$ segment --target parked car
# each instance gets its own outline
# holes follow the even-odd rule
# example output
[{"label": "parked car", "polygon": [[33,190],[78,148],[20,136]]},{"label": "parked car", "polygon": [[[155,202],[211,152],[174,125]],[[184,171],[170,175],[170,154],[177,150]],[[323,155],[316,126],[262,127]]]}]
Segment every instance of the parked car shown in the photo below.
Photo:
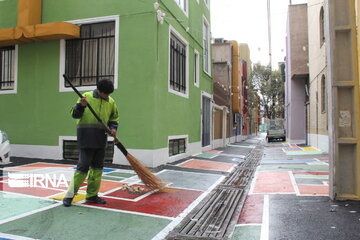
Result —
[{"label": "parked car", "polygon": [[285,141],[286,139],[286,134],[284,126],[284,120],[282,119],[272,119],[269,124],[267,132],[267,138],[268,142],[269,142],[276,139],[281,139],[279,140]]},{"label": "parked car", "polygon": [[3,131],[0,130],[0,164],[9,163],[10,159],[10,141],[8,139],[7,134]]}]

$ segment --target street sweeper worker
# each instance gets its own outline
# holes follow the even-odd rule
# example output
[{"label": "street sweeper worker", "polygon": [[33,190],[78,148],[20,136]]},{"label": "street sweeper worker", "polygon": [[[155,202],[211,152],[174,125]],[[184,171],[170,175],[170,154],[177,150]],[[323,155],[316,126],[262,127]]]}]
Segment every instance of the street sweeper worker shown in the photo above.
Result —
[{"label": "street sweeper worker", "polygon": [[72,110],[72,117],[77,119],[77,137],[79,152],[79,158],[75,172],[66,194],[63,200],[63,205],[67,207],[71,205],[73,199],[76,194],[88,175],[86,195],[86,202],[98,204],[106,204],[106,201],[98,196],[98,194],[100,187],[103,168],[105,155],[105,150],[107,142],[107,134],[105,129],[98,121],[87,107],[88,103],[92,107],[103,122],[109,127],[111,136],[115,137],[117,130],[119,118],[117,107],[115,100],[109,96],[114,90],[113,82],[109,80],[100,80],[97,84],[97,89],[84,93],[82,98],[80,98]]}]

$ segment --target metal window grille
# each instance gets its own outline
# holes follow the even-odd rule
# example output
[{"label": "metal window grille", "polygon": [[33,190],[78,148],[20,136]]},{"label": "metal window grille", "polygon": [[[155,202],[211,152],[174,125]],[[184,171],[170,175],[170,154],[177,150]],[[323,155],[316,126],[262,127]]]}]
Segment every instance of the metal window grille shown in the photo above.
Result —
[{"label": "metal window grille", "polygon": [[15,77],[15,46],[12,46],[8,47],[4,47],[0,48],[0,90],[12,90],[14,89]]},{"label": "metal window grille", "polygon": [[170,46],[170,87],[174,90],[182,93],[186,93],[186,45],[184,44],[177,38],[172,34],[171,33]]},{"label": "metal window grille", "polygon": [[199,72],[199,56],[196,52],[194,55],[194,83],[197,84],[198,84]]},{"label": "metal window grille", "polygon": [[[115,21],[105,22],[90,24],[84,24],[80,26],[80,38],[76,39],[66,40],[65,74],[73,81],[74,86],[94,86],[99,80],[108,79],[114,82],[115,52]],[[66,83],[64,83],[66,87],[70,86]]]},{"label": "metal window grille", "polygon": [[[78,145],[76,140],[64,140],[63,143],[63,159],[70,160],[76,160],[76,162],[79,158],[79,152]],[[114,151],[114,143],[109,141],[107,144],[105,155],[105,162],[110,163],[114,162],[113,161]]]},{"label": "metal window grille", "polygon": [[175,139],[169,140],[169,156],[173,156],[178,154],[185,153],[186,151],[186,139],[184,138],[180,138],[182,139]]}]

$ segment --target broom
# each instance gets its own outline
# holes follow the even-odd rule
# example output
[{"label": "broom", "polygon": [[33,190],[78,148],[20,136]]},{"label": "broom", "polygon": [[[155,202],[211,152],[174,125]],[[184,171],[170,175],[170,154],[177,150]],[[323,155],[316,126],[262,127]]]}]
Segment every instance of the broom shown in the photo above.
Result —
[{"label": "broom", "polygon": [[[114,144],[116,145],[126,158],[134,170],[142,181],[149,189],[153,190],[157,189],[163,192],[168,192],[169,190],[165,185],[163,181],[157,176],[154,174],[147,168],[136,158],[128,152],[124,146],[115,135],[114,140]],[[103,127],[108,134],[110,134],[111,130],[109,128],[96,113],[92,107],[88,103],[87,106],[94,116]],[[77,94],[80,98],[83,98],[82,94],[78,91],[65,74],[63,76],[66,81]]]}]

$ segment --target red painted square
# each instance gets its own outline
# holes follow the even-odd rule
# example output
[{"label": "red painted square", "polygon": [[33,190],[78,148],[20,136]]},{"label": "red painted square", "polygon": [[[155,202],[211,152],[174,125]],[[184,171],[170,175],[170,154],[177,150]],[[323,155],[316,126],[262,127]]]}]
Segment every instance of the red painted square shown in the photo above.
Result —
[{"label": "red painted square", "polygon": [[210,151],[206,151],[206,153],[210,153],[219,154],[223,151],[213,150],[208,150]]},{"label": "red painted square", "polygon": [[[176,217],[184,210],[195,200],[197,199],[202,192],[198,191],[177,189],[173,192],[165,193],[155,193],[150,195],[139,201],[135,202],[117,199],[103,197],[108,202],[104,205],[101,205],[101,207],[122,210],[144,213],[172,217]],[[95,204],[86,203],[84,204],[89,205],[100,206]]]},{"label": "red painted square", "polygon": [[147,188],[143,185],[142,185],[135,184],[130,186],[138,186],[145,189],[144,190],[144,192],[136,193],[131,193],[125,190],[120,189],[108,194],[105,195],[107,196],[116,197],[118,198],[133,199],[137,198],[149,192],[151,190],[146,190],[145,188]]},{"label": "red painted square", "polygon": [[323,185],[298,185],[298,187],[300,194],[313,195],[323,195],[328,196],[329,194],[329,186]]},{"label": "red painted square", "polygon": [[265,172],[258,172],[254,188],[253,193],[259,193],[263,194],[270,193],[295,193],[295,192],[289,173],[286,171],[267,171]]},{"label": "red painted square", "polygon": [[[122,187],[126,183],[122,183],[117,181],[112,181],[102,180],[101,183],[99,192],[102,193],[103,193],[107,192],[116,188]],[[82,187],[79,189],[86,191],[86,186]]]},{"label": "red painted square", "polygon": [[5,182],[0,182],[0,190],[6,192],[16,193],[34,196],[41,197],[48,197],[53,195],[56,194],[62,193],[64,191],[59,190],[43,188],[39,187],[11,187]]},{"label": "red painted square", "polygon": [[262,195],[248,195],[246,199],[240,215],[238,220],[238,224],[251,224],[262,223],[263,210],[264,196]]},{"label": "red painted square", "polygon": [[236,164],[220,162],[211,161],[205,160],[201,160],[193,159],[184,163],[179,165],[179,166],[187,168],[205,169],[209,170],[228,171],[230,171]]}]

